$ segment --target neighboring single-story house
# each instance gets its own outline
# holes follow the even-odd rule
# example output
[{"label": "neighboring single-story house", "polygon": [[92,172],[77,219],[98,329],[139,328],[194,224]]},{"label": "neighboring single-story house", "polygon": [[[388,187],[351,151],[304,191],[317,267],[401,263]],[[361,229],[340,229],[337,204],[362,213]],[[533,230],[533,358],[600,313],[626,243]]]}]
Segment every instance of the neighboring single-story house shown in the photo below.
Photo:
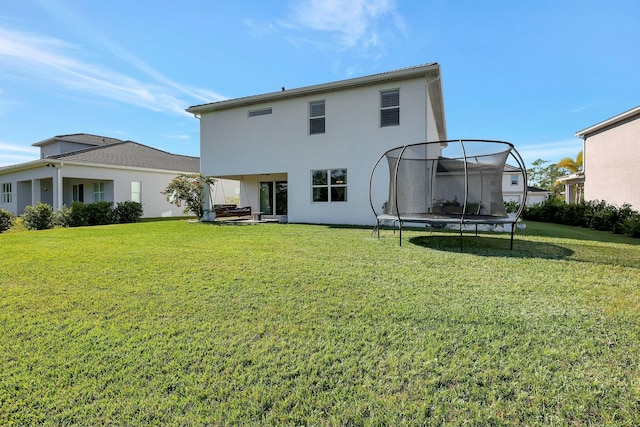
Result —
[{"label": "neighboring single-story house", "polygon": [[134,142],[87,134],[73,134],[56,136],[33,144],[41,149],[41,159],[0,168],[0,207],[17,215],[23,214],[25,206],[41,203],[49,204],[56,210],[64,205],[69,206],[75,201],[90,203],[98,201],[118,202],[131,200],[143,203],[143,217],[184,216],[183,209],[168,202],[162,193],[171,180],[179,174],[199,173],[199,158],[173,154]]},{"label": "neighboring single-story house", "polygon": [[[505,166],[502,183],[503,195],[504,202],[514,202],[521,203],[524,192],[524,177],[522,171],[517,167],[508,164]],[[553,193],[550,191],[531,186],[527,186],[526,203],[527,206],[531,206],[542,203]]]},{"label": "neighboring single-story house", "polygon": [[[200,119],[201,143],[201,170],[206,176],[240,180],[240,206],[251,206],[252,210],[263,212],[263,217],[285,219],[297,223],[372,224],[376,221],[370,206],[369,193],[369,179],[374,164],[386,150],[406,144],[447,139],[440,69],[436,62],[368,76],[257,95],[194,106],[186,110]],[[381,198],[388,194],[388,182],[379,187]]]},{"label": "neighboring single-story house", "polygon": [[631,204],[634,210],[640,210],[640,106],[639,106],[580,131],[575,135],[583,139],[583,159],[584,199],[589,201],[594,200],[603,200],[610,204],[620,206],[626,203]]}]

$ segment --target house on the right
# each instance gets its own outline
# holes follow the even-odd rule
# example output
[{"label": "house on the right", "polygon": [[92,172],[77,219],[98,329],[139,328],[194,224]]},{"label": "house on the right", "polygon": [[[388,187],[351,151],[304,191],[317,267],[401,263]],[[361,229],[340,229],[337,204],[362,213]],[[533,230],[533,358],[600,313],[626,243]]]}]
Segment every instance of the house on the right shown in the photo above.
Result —
[{"label": "house on the right", "polygon": [[575,135],[583,139],[583,176],[576,176],[576,179],[584,179],[584,200],[603,200],[610,204],[620,206],[626,203],[631,205],[634,210],[640,210],[640,106],[634,108],[580,131]]}]

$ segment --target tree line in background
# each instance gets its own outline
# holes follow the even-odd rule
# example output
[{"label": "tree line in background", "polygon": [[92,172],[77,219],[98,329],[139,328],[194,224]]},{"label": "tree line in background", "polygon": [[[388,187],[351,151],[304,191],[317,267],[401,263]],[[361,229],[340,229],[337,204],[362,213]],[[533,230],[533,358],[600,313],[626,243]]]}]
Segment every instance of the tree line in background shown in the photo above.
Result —
[{"label": "tree line in background", "polygon": [[[574,160],[569,157],[562,159],[557,163],[552,163],[546,160],[538,159],[532,163],[532,167],[527,170],[527,180],[529,185],[535,187],[553,192],[554,197],[558,197],[562,194],[563,186],[557,180],[563,176],[581,171],[583,167],[583,151],[580,151]],[[583,191],[579,191],[579,195],[583,195]],[[583,200],[581,196],[578,200]]]}]

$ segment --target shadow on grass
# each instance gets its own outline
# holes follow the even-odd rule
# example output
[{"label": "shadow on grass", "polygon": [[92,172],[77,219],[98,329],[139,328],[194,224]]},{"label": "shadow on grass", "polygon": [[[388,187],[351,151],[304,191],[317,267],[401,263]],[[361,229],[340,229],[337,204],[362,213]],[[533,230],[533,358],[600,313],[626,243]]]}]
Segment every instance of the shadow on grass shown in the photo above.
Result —
[{"label": "shadow on grass", "polygon": [[[510,243],[509,238],[493,237],[482,234],[477,236],[469,235],[462,236],[462,252],[482,256],[497,256],[521,258],[565,259],[569,258],[574,254],[573,250],[563,247],[547,243],[522,240],[515,237],[513,244],[513,250],[510,250]],[[435,250],[461,253],[460,235],[432,235],[430,236],[418,236],[409,238],[408,241],[415,245]]]}]

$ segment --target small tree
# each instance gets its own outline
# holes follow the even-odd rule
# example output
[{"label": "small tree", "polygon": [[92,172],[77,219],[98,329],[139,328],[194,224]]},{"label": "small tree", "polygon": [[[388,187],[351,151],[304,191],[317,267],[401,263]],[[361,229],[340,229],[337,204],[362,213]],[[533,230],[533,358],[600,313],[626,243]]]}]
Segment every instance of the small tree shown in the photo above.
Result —
[{"label": "small tree", "polygon": [[163,193],[166,197],[167,201],[179,207],[185,205],[183,212],[186,213],[191,212],[200,220],[204,215],[204,203],[206,191],[209,191],[209,187],[215,184],[215,179],[211,177],[207,177],[201,174],[183,174],[178,176],[171,181]]}]

